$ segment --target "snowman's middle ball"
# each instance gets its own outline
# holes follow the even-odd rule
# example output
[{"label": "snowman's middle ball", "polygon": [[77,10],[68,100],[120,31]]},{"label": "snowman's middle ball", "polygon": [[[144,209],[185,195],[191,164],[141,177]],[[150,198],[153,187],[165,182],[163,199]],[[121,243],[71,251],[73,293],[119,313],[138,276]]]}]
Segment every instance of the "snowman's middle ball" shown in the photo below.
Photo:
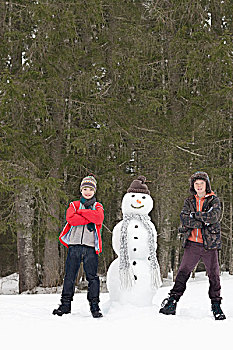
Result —
[{"label": "snowman's middle ball", "polygon": [[125,194],[122,201],[122,213],[125,214],[148,214],[153,208],[153,201],[150,195],[142,193],[137,193],[131,192]]}]

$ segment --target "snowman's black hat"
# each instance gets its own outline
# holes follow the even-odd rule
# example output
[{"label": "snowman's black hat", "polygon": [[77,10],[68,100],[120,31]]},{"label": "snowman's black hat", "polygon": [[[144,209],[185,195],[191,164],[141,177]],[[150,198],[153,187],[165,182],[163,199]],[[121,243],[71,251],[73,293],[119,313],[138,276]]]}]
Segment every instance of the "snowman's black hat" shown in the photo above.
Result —
[{"label": "snowman's black hat", "polygon": [[136,193],[142,193],[150,195],[150,192],[146,184],[145,185],[146,179],[146,177],[142,176],[138,176],[138,178],[131,183],[130,186],[127,191],[129,193],[133,192]]}]

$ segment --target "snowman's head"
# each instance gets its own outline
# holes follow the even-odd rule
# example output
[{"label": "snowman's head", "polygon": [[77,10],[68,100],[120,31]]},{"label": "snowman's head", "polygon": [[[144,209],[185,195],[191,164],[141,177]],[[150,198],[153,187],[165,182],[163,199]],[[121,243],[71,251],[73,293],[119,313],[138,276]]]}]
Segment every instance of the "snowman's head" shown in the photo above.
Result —
[{"label": "snowman's head", "polygon": [[122,201],[122,213],[125,214],[147,214],[152,210],[153,206],[153,201],[150,195],[148,194],[140,193],[136,193],[130,192],[132,193],[126,193]]}]

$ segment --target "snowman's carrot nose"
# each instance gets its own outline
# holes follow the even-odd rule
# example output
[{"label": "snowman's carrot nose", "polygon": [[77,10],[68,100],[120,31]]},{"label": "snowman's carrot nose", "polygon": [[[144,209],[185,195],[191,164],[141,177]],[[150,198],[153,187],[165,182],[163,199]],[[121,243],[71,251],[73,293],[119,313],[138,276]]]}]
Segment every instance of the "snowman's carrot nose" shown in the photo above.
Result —
[{"label": "snowman's carrot nose", "polygon": [[140,204],[141,204],[141,201],[137,199],[137,201],[136,202]]}]

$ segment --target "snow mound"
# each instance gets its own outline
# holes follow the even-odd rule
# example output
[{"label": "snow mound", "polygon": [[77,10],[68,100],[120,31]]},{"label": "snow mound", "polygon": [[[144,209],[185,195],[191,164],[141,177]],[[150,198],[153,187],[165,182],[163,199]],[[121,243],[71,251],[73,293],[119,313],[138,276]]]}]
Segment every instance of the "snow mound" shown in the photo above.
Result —
[{"label": "snow mound", "polygon": [[0,294],[8,295],[11,294],[18,294],[19,290],[19,275],[16,273],[15,273],[8,276],[0,278]]}]

